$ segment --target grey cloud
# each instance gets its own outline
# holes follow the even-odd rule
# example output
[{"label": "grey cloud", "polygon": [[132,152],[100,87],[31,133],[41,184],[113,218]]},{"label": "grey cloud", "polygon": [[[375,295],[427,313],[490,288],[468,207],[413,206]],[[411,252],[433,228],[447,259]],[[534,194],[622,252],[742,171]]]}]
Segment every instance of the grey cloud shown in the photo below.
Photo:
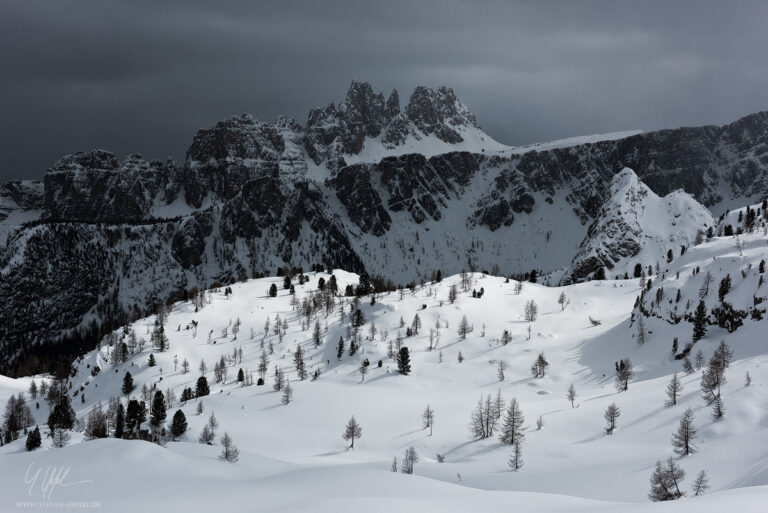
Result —
[{"label": "grey cloud", "polygon": [[181,161],[195,130],[237,113],[248,112],[268,121],[283,113],[304,121],[309,108],[342,99],[351,78],[370,81],[376,90],[398,89],[405,98],[416,85],[451,85],[493,138],[512,145],[590,133],[726,122],[768,107],[768,68],[764,65],[768,36],[764,28],[768,5],[763,2],[682,1],[678,2],[469,2],[428,0],[416,2],[288,1],[51,1],[27,0],[0,4],[0,179],[39,177],[60,155],[99,146],[123,155],[136,151],[154,159],[173,156]]}]

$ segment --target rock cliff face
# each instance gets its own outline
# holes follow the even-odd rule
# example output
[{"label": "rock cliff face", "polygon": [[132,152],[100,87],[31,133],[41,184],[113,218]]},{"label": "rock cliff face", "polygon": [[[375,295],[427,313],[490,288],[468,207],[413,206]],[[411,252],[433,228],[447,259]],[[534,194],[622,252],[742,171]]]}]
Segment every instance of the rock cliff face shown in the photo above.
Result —
[{"label": "rock cliff face", "polygon": [[[586,250],[582,242],[612,196],[612,178],[627,166],[656,194],[663,196],[680,188],[715,211],[762,198],[768,193],[768,112],[757,113],[722,127],[685,128],[640,134],[616,140],[592,138],[582,144],[556,145],[533,151],[501,145],[482,132],[474,116],[449,88],[417,88],[402,108],[397,90],[385,97],[365,82],[353,82],[343,102],[311,111],[305,125],[283,117],[269,124],[243,114],[196,133],[183,163],[148,161],[134,154],[121,161],[113,154],[99,150],[68,155],[52,166],[42,181],[0,183],[0,298],[0,357],[11,366],[36,342],[42,347],[65,336],[80,337],[98,332],[100,325],[123,321],[170,297],[183,297],[191,289],[267,273],[274,274],[278,266],[332,266],[384,276],[402,284],[423,277],[440,268],[446,274],[473,267],[507,274],[561,268]],[[599,258],[607,267],[624,248],[602,247]],[[592,272],[585,262],[568,279],[580,279]]]}]

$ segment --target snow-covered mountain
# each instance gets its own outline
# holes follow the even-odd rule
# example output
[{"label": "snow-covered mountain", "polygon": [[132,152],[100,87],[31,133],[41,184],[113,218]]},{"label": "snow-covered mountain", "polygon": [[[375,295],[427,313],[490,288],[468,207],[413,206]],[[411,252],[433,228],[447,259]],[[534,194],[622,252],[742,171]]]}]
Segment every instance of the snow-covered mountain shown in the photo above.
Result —
[{"label": "snow-covered mountain", "polygon": [[517,276],[535,269],[546,272],[568,267],[609,197],[612,177],[627,166],[658,196],[682,189],[718,214],[731,205],[759,201],[768,191],[764,162],[768,151],[768,113],[758,113],[721,127],[684,128],[637,134],[608,134],[519,148],[505,147],[483,132],[474,116],[449,88],[416,88],[403,107],[396,92],[386,97],[364,82],[353,82],[343,102],[312,111],[304,124],[283,117],[270,124],[242,114],[196,133],[183,162],[149,161],[135,154],[121,160],[103,149],[66,156],[48,170],[42,183],[16,182],[0,186],[0,295],[0,355],[8,372],[26,372],[41,364],[48,369],[53,355],[91,347],[105,330],[146,314],[159,302],[186,297],[195,289],[276,273],[277,267],[342,268],[401,283],[428,279],[439,269],[444,275],[472,269]]},{"label": "snow-covered mountain", "polygon": [[[764,205],[756,205],[752,218],[744,208],[723,217],[711,238],[704,238],[645,279],[611,279],[554,287],[473,273],[398,291],[357,298],[331,295],[331,275],[321,271],[292,276],[293,294],[282,277],[253,279],[205,292],[192,301],[174,303],[165,316],[164,331],[168,347],[160,352],[150,340],[158,325],[156,316],[139,319],[104,338],[100,347],[76,360],[66,387],[80,421],[113,398],[142,400],[158,391],[171,399],[165,427],[178,409],[187,417],[187,432],[162,446],[136,440],[108,438],[86,441],[78,430],[67,447],[54,450],[46,437],[40,450],[25,452],[23,438],[0,448],[0,496],[12,501],[41,501],[39,487],[23,485],[25,468],[68,468],[64,483],[80,484],[53,489],[49,501],[97,501],[107,511],[134,511],[145,507],[202,511],[253,504],[268,511],[382,511],[423,509],[454,512],[478,506],[493,510],[506,507],[558,512],[630,511],[714,512],[735,504],[746,511],[760,511],[768,496],[765,445],[768,372],[765,266],[768,250]],[[474,440],[468,424],[479,399],[499,394],[506,405],[515,397],[524,416],[523,467],[514,473],[508,465],[513,448],[498,441],[499,425],[491,438]],[[674,455],[671,440],[685,409],[691,407],[696,428],[695,453],[674,460],[687,474],[680,487],[689,498],[661,506],[648,502],[649,480],[656,461]],[[709,360],[722,339],[733,352],[721,391],[726,416],[714,419],[700,391],[704,367],[683,372],[683,355]],[[743,324],[734,330],[719,326],[712,312],[725,302],[744,312]],[[690,318],[702,298],[709,318],[705,335],[694,343]],[[630,359],[636,372],[625,392],[615,388],[616,361]],[[419,454],[413,476],[389,471],[394,457],[400,463],[409,446]],[[400,375],[389,348],[399,342],[410,350],[411,373]],[[0,401],[27,389],[33,377],[0,380]],[[183,390],[196,387],[203,360],[211,394],[180,402]],[[294,390],[290,403],[282,404],[282,392],[273,391],[275,368],[283,370]],[[225,431],[240,449],[239,461],[232,464],[218,459]],[[340,435],[353,414],[363,429],[353,451]],[[214,446],[198,444],[198,436],[212,413],[218,420]],[[48,404],[41,397],[30,402],[34,419],[45,435]],[[645,190],[626,170],[613,184],[616,193]],[[358,284],[360,276],[336,269],[333,273],[339,292]],[[666,388],[675,372],[683,385],[675,406],[667,406]],[[606,434],[604,413],[612,402],[621,408],[615,432]],[[700,470],[707,470],[711,488],[696,498],[690,488]],[[549,364],[544,378],[532,377],[530,367],[541,351]],[[301,346],[308,379],[301,379],[293,358]],[[265,385],[256,384],[263,351],[268,361]],[[428,405],[434,413],[432,429],[424,427],[422,415]],[[525,310],[531,300],[538,306],[535,320],[526,321]],[[227,376],[217,383],[213,367],[223,361]],[[717,284],[728,275],[732,281],[720,298]],[[134,389],[123,394],[124,376],[131,373]],[[463,316],[472,329],[464,339],[459,332]],[[565,395],[571,382],[577,394],[572,405]],[[729,223],[737,236],[717,236]],[[644,323],[644,344],[638,340],[640,314]],[[708,274],[712,285],[704,290],[701,282]],[[251,383],[238,382],[240,368]],[[350,355],[353,339],[360,347]],[[338,339],[345,341],[339,357]]]},{"label": "snow-covered mountain", "polygon": [[711,212],[682,190],[674,191],[661,198],[640,181],[632,169],[626,168],[613,177],[610,190],[610,197],[588,229],[587,234],[564,277],[564,281],[577,281],[593,275],[601,268],[610,276],[632,275],[634,265],[639,264],[646,268],[666,259],[670,250],[675,256],[688,247],[709,228],[716,226]]}]

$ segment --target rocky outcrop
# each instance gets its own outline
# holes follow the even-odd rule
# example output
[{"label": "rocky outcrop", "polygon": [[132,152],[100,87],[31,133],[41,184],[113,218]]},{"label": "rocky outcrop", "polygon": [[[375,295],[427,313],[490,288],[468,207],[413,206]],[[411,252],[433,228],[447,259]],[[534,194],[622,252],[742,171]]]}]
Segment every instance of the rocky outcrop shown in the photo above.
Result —
[{"label": "rocky outcrop", "polygon": [[683,246],[688,247],[693,243],[699,233],[716,224],[710,212],[690,195],[681,190],[672,192],[663,197],[657,195],[637,177],[633,170],[626,168],[612,178],[610,190],[611,195],[588,230],[587,234],[562,281],[568,283],[591,277],[602,267],[608,276],[620,276],[630,272],[632,267],[639,262],[644,268],[663,260],[670,249],[676,254]]}]

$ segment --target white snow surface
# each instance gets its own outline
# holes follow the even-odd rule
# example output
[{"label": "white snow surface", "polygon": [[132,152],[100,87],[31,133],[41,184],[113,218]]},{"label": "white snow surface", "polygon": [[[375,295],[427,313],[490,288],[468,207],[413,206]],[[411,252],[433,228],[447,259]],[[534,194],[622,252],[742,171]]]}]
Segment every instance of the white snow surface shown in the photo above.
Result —
[{"label": "white snow surface", "polygon": [[[508,508],[551,512],[719,512],[730,506],[745,511],[764,511],[768,495],[768,340],[768,320],[747,319],[734,334],[712,325],[694,348],[709,358],[720,340],[725,340],[736,354],[723,389],[726,417],[714,421],[698,389],[702,370],[686,376],[670,351],[673,337],[679,337],[681,347],[691,339],[691,324],[665,322],[664,316],[647,318],[647,343],[638,346],[630,317],[640,287],[638,279],[597,281],[555,288],[525,282],[519,295],[514,294],[515,281],[475,273],[468,293],[461,290],[454,305],[447,301],[449,286],[460,283],[459,275],[400,294],[393,292],[359,303],[367,321],[361,332],[364,340],[371,322],[394,340],[400,332],[411,352],[412,374],[399,375],[380,336],[365,341],[357,354],[336,359],[336,343],[342,335],[348,347],[349,304],[343,322],[338,310],[317,316],[323,330],[323,344],[316,348],[312,341],[312,324],[305,331],[280,278],[266,278],[234,284],[229,298],[220,290],[211,292],[212,302],[196,313],[189,302],[174,305],[166,326],[170,350],[154,354],[158,365],[147,367],[151,344],[115,368],[108,361],[109,346],[90,352],[78,362],[72,390],[83,390],[72,402],[81,419],[97,403],[119,395],[124,372],[132,373],[138,398],[143,383],[180,392],[197,381],[201,358],[211,369],[220,356],[242,347],[244,361],[228,367],[227,383],[214,383],[210,369],[211,395],[171,408],[167,421],[181,407],[190,425],[182,439],[162,447],[148,442],[107,439],[86,441],[76,432],[69,446],[54,450],[46,437],[40,450],[26,453],[23,439],[0,448],[0,511],[27,509],[19,503],[43,501],[40,482],[29,478],[36,469],[67,469],[62,485],[47,490],[51,501],[96,501],[103,511],[171,510],[207,512],[237,508],[264,511],[456,511]],[[726,299],[737,308],[751,307],[754,297],[765,297],[768,285],[758,286],[758,263],[768,256],[768,237],[761,232],[732,237],[713,237],[665,265],[661,275],[651,277],[665,292],[664,308],[672,308],[676,288],[683,297],[674,307],[681,314],[696,307],[702,276],[710,270],[715,280],[706,301],[711,308],[717,301],[717,283],[727,272],[734,281]],[[467,425],[478,398],[500,390],[505,401],[518,399],[527,423],[523,469],[513,473],[507,465],[511,450],[494,438],[472,442]],[[647,501],[648,481],[656,460],[673,455],[670,440],[681,414],[689,405],[695,413],[697,453],[677,460],[686,472],[687,499],[660,504]],[[219,446],[198,445],[197,436],[212,411],[219,420],[218,436],[228,431],[241,451],[239,463],[218,460]],[[236,380],[238,368],[255,373],[262,339],[274,345],[266,386],[242,387]],[[614,362],[630,357],[637,373],[627,392],[617,392],[613,384]],[[296,395],[287,406],[272,388],[272,371],[277,364],[288,373]],[[400,461],[407,447],[414,446],[420,456],[413,475],[389,472],[393,456]],[[310,374],[319,369],[318,380],[298,381],[291,357],[298,343],[303,347]],[[676,371],[685,386],[677,406],[665,408],[665,386]],[[353,414],[364,429],[353,451],[341,437],[346,422]],[[0,400],[26,389],[31,378],[0,378]],[[709,472],[712,489],[702,497],[691,497],[690,484],[701,468]],[[605,435],[603,411],[613,401],[622,409],[616,433]],[[264,337],[264,323],[278,315],[290,325],[281,344],[273,333]],[[532,379],[529,368],[541,350],[551,364],[546,378]],[[310,273],[308,283],[294,286],[299,300],[316,288],[322,273]],[[539,305],[539,318],[531,324],[522,319],[524,304],[532,298]],[[433,435],[422,427],[421,414],[428,403],[436,411]],[[417,312],[423,325],[418,336],[406,337],[399,318],[409,325]],[[155,319],[150,316],[131,325],[139,337],[148,338]],[[456,329],[464,314],[475,329],[461,341]],[[359,280],[356,275],[335,270],[340,289]],[[221,330],[239,317],[242,325],[236,339]],[[429,333],[440,320],[437,349],[428,351]],[[37,409],[32,407],[45,437],[46,402]],[[564,396],[570,382],[577,389],[574,409]],[[363,383],[358,368],[365,357],[372,362]],[[512,342],[504,347],[499,340],[504,329],[511,332]],[[505,379],[499,382],[496,371],[499,360],[505,362]],[[186,357],[193,371],[181,375],[180,364]],[[266,296],[271,283],[279,285],[276,299]],[[562,291],[569,301],[563,310],[557,301]],[[486,291],[480,300],[472,297],[472,288]],[[199,323],[196,338],[189,328],[193,319]],[[746,371],[753,377],[751,387],[744,386]],[[102,370],[95,378],[89,373],[95,364]],[[204,414],[196,415],[197,402],[204,403]],[[589,315],[603,323],[592,327]],[[545,426],[536,430],[539,415]]]}]

